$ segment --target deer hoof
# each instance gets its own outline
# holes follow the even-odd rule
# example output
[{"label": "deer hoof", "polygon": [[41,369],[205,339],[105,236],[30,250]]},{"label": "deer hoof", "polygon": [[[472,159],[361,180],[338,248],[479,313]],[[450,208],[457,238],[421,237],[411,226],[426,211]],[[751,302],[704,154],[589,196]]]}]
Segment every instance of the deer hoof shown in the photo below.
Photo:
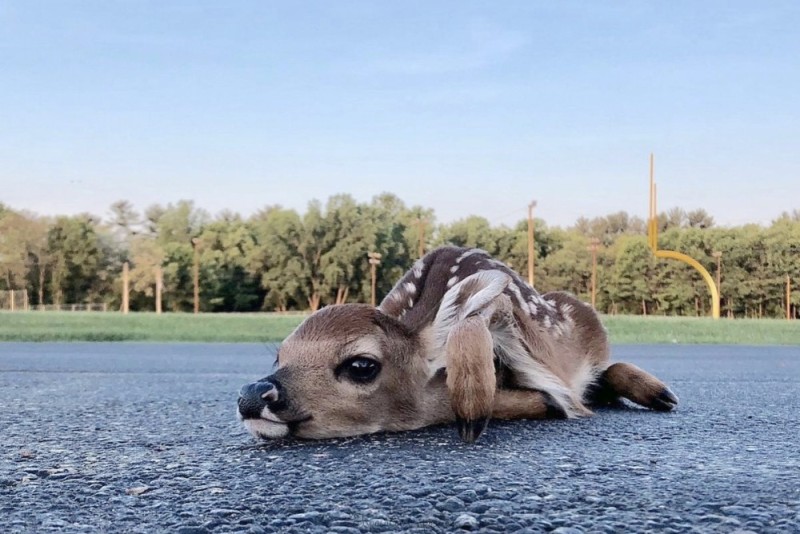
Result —
[{"label": "deer hoof", "polygon": [[659,394],[658,396],[652,399],[649,405],[650,408],[657,411],[672,411],[678,403],[678,399],[668,388],[664,388]]},{"label": "deer hoof", "polygon": [[481,419],[472,420],[457,418],[457,425],[459,434],[462,440],[467,443],[474,443],[485,429],[488,425],[489,417]]}]

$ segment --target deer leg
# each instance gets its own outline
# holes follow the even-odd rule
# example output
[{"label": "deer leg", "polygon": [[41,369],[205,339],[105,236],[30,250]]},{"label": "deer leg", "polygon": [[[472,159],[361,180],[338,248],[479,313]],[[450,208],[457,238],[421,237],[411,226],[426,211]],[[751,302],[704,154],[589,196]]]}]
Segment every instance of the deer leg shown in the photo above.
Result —
[{"label": "deer leg", "polygon": [[613,402],[621,396],[635,403],[657,411],[670,411],[677,405],[678,399],[665,384],[650,374],[631,364],[621,362],[610,365],[601,376],[594,394],[594,402],[601,404],[607,404]]},{"label": "deer leg", "polygon": [[552,398],[549,394],[541,391],[520,389],[516,390],[498,389],[495,394],[492,417],[500,419],[566,419],[567,415],[564,411]]},{"label": "deer leg", "polygon": [[453,410],[455,414],[459,433],[463,441],[470,443],[474,442],[487,426],[488,421],[492,414],[496,385],[492,338],[484,318],[479,315],[473,315],[455,323],[448,335],[446,344],[447,364],[447,378],[446,382]]}]

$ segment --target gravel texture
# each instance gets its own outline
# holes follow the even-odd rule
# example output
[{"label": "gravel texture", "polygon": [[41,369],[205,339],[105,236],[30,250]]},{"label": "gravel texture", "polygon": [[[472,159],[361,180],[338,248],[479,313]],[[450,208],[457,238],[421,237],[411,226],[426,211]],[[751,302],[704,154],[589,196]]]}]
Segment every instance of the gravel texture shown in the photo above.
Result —
[{"label": "gravel texture", "polygon": [[240,385],[265,375],[273,357],[270,347],[257,345],[41,344],[0,344],[0,532],[176,532],[181,534],[215,532],[554,532],[564,534],[588,532],[799,532],[800,520],[800,351],[797,347],[625,346],[615,348],[615,359],[634,362],[667,381],[682,401],[676,412],[664,414],[635,409],[603,410],[590,419],[546,422],[493,422],[475,446],[461,444],[453,427],[321,442],[255,442],[235,420],[235,400]]}]

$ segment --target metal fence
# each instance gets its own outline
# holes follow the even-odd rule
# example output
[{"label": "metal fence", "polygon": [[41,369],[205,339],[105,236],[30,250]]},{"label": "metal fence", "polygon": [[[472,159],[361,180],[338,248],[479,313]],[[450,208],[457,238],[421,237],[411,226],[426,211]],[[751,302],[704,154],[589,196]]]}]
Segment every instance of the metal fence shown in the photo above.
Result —
[{"label": "metal fence", "polygon": [[22,289],[20,290],[0,290],[0,310],[5,311],[63,311],[68,312],[85,311],[106,312],[110,310],[107,303],[86,303],[64,304],[44,304],[34,305],[30,304],[27,290]]},{"label": "metal fence", "polygon": [[90,303],[84,303],[80,304],[64,304],[58,305],[52,304],[34,305],[30,307],[31,310],[42,311],[64,311],[68,312],[83,311],[105,312],[109,311],[108,305],[104,303],[98,303],[94,304]]}]

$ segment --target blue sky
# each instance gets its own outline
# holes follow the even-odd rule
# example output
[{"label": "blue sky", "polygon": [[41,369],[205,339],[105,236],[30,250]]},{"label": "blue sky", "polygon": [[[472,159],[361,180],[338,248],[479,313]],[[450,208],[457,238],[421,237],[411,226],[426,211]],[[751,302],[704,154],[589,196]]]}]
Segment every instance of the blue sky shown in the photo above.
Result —
[{"label": "blue sky", "polygon": [[0,202],[46,214],[88,211],[104,216],[115,199],[127,198],[140,207],[187,198],[214,213],[228,208],[247,214],[275,202],[302,211],[309,200],[345,191],[364,201],[383,191],[395,192],[408,203],[434,207],[441,222],[479,213],[494,223],[511,224],[524,216],[528,200],[538,199],[537,215],[552,224],[568,225],[580,216],[595,216],[622,209],[646,216],[648,155],[655,152],[661,206],[705,207],[721,224],[764,223],[800,205],[800,7],[797,1],[551,2],[415,2],[11,1],[0,3]]}]

